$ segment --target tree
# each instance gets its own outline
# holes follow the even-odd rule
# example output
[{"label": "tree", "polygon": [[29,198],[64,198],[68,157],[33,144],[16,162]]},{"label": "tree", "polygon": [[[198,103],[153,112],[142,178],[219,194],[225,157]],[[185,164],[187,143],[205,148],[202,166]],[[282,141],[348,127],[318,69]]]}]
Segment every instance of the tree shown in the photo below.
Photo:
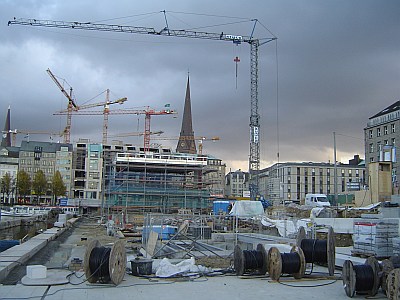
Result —
[{"label": "tree", "polygon": [[12,180],[10,174],[7,172],[3,177],[1,180],[1,191],[3,194],[3,203],[5,199],[5,195],[7,195],[7,202],[9,201],[9,197],[11,190],[11,182]]},{"label": "tree", "polygon": [[57,170],[54,175],[52,179],[52,185],[53,201],[54,203],[58,196],[64,196],[66,193],[66,187],[64,183],[60,172]]},{"label": "tree", "polygon": [[42,170],[38,170],[35,174],[34,179],[32,183],[32,188],[34,192],[37,196],[37,201],[39,202],[40,197],[45,194],[48,189],[48,183],[45,175],[43,171]]},{"label": "tree", "polygon": [[16,184],[19,195],[23,196],[24,200],[28,194],[30,196],[32,184],[30,176],[26,171],[22,170],[19,170],[17,174],[17,184]]}]

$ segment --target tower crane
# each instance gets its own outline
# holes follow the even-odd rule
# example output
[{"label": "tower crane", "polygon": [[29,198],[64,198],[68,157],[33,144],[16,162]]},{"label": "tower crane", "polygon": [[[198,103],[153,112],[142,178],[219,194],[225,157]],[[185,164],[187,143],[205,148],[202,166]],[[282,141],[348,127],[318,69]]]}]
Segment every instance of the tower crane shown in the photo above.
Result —
[{"label": "tower crane", "polygon": [[258,112],[258,54],[260,46],[277,39],[276,37],[258,39],[253,37],[254,30],[258,20],[254,19],[254,25],[250,36],[227,34],[223,32],[219,33],[201,32],[190,30],[183,30],[170,29],[167,22],[166,27],[158,31],[150,27],[141,27],[121,25],[102,24],[89,22],[72,22],[48,20],[29,19],[15,18],[9,21],[7,25],[20,25],[35,26],[81,30],[98,31],[138,34],[187,38],[203,39],[232,42],[236,44],[247,43],[250,45],[250,147],[249,162],[250,184],[251,199],[255,200],[258,193],[260,162],[260,116]]},{"label": "tower crane", "polygon": [[[112,137],[122,137],[139,136],[143,136],[144,134],[144,132],[126,132],[128,133],[123,133],[112,135]],[[150,135],[159,135],[165,132],[161,131],[156,131],[154,132],[150,132]]]},{"label": "tower crane", "polygon": [[210,138],[202,136],[196,137],[186,136],[188,137],[182,136],[180,137],[155,137],[151,139],[156,140],[180,140],[184,139],[191,140],[195,139],[194,140],[198,141],[198,148],[199,146],[198,154],[201,155],[202,155],[203,143],[205,141],[211,141],[216,142],[214,141],[218,141],[221,139],[217,136],[215,136]]},{"label": "tower crane", "polygon": [[[131,109],[109,110],[108,114],[112,115],[121,114],[136,114],[134,115],[145,114],[145,129],[143,134],[144,138],[144,151],[148,151],[150,146],[150,135],[152,134],[150,130],[151,116],[154,115],[166,115],[177,114],[177,112],[168,108],[161,110],[156,110],[148,106],[143,109]],[[98,115],[104,113],[101,111],[74,111],[73,114],[84,115]],[[65,112],[59,112],[54,114],[56,115],[61,114],[65,114]]]},{"label": "tower crane", "polygon": [[26,134],[28,138],[28,142],[29,140],[29,135],[34,134],[46,135],[50,135],[51,140],[53,136],[60,136],[64,135],[62,133],[58,133],[46,131],[36,130],[23,130],[13,129],[15,130],[2,131],[2,135],[9,134],[12,136],[12,146],[15,146],[16,142],[16,138],[17,134]]},{"label": "tower crane", "polygon": [[70,134],[72,115],[72,110],[77,108],[77,106],[73,98],[72,97],[72,92],[73,90],[71,86],[69,95],[67,92],[57,79],[50,69],[47,69],[46,71],[64,95],[68,100],[67,113],[67,122],[66,126],[64,130],[64,143],[70,143]]},{"label": "tower crane", "polygon": [[67,114],[67,116],[71,116],[71,114],[83,109],[87,109],[102,106],[104,107],[103,112],[104,119],[103,120],[103,134],[102,143],[105,144],[107,143],[108,125],[109,106],[113,104],[123,104],[128,99],[125,97],[112,101],[110,101],[109,98],[110,91],[108,88],[106,91],[106,100],[105,102],[93,103],[85,105],[81,105],[77,106],[72,110],[70,112],[67,108],[67,110],[62,110],[58,112],[55,113],[55,115],[60,115]]}]

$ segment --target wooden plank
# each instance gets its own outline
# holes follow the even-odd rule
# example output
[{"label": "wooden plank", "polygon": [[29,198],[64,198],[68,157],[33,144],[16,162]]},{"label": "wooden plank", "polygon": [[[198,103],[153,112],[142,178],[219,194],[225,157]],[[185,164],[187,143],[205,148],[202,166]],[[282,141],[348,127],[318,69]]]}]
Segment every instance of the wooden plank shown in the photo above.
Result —
[{"label": "wooden plank", "polygon": [[157,244],[157,243],[159,236],[155,231],[150,231],[149,238],[147,244],[146,252],[152,257],[154,255]]}]

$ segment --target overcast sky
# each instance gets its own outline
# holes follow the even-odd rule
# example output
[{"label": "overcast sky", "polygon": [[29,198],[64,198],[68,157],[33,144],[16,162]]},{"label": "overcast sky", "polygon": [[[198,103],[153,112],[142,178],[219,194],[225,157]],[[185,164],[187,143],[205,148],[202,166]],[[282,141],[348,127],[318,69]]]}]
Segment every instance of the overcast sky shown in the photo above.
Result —
[{"label": "overcast sky", "polygon": [[[111,101],[125,96],[129,100],[122,106],[111,105],[111,109],[150,107],[161,110],[167,102],[178,112],[178,116],[152,116],[151,131],[163,130],[165,137],[179,137],[188,71],[190,75],[193,127],[196,136],[221,137],[219,142],[204,141],[203,152],[221,158],[227,165],[227,171],[239,169],[248,170],[250,99],[250,48],[248,44],[235,45],[229,42],[119,33],[95,32],[13,25],[7,26],[12,17],[100,23],[152,27],[159,31],[166,26],[164,9],[169,28],[243,35],[250,35],[254,24],[253,19],[259,19],[253,36],[260,39],[276,36],[277,40],[261,46],[259,54],[259,105],[261,141],[261,168],[267,167],[278,161],[283,162],[303,161],[322,162],[333,161],[333,132],[337,133],[337,159],[345,163],[357,153],[364,159],[363,129],[370,117],[400,99],[400,0],[290,0],[174,1],[88,0],[50,1],[46,0],[14,1],[0,0],[0,125],[3,129],[7,108],[11,105],[11,129],[62,131],[66,124],[66,117],[52,114],[67,107],[67,100],[45,71],[48,67],[64,85],[64,81],[73,87],[76,102],[80,105],[105,101],[105,89],[111,90]],[[109,139],[123,139],[127,143],[142,145],[142,137],[111,137],[118,134],[143,131],[144,115],[114,115],[109,117]],[[99,116],[72,116],[71,140],[76,142],[80,138],[89,138],[94,142],[101,142],[103,117]],[[176,140],[158,140],[153,141],[176,149]],[[50,141],[48,136],[31,135],[30,140]],[[233,58],[240,57],[236,74]]]}]

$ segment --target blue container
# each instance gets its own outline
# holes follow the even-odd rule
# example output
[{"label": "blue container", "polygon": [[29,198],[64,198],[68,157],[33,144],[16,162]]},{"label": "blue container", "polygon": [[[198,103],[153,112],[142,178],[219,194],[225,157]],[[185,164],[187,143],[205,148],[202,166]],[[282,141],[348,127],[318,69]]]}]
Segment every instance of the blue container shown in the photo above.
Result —
[{"label": "blue container", "polygon": [[229,213],[229,209],[228,209],[231,202],[232,201],[224,200],[218,200],[213,202],[213,211],[214,215],[224,214],[228,214]]},{"label": "blue container", "polygon": [[151,226],[147,226],[143,228],[143,236],[148,237],[150,233],[150,231],[154,231],[154,232],[158,233],[161,238],[161,239],[166,240],[170,239],[171,237],[177,233],[177,228],[176,226],[166,225],[153,225]]}]

